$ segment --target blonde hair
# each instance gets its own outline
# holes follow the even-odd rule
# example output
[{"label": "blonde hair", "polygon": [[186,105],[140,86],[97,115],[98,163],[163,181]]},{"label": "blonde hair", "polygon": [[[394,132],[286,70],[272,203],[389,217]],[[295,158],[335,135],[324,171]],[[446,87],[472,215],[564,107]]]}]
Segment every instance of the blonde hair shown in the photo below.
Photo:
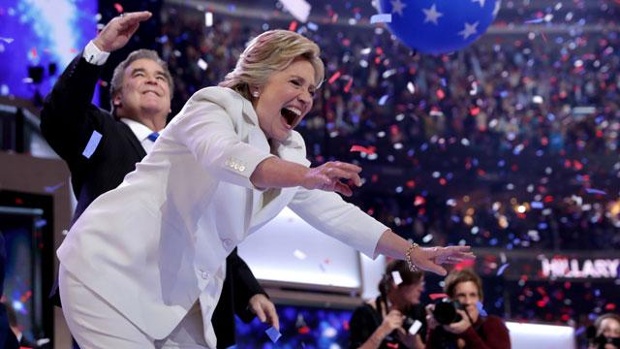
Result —
[{"label": "blonde hair", "polygon": [[266,84],[270,76],[275,72],[284,70],[297,59],[301,58],[310,62],[314,68],[316,87],[320,86],[324,79],[324,65],[320,57],[320,49],[316,43],[297,33],[286,30],[270,30],[261,34],[249,42],[246,48],[239,58],[233,71],[227,74],[219,86],[232,88],[241,94],[247,99],[251,101],[250,87],[259,86]]}]

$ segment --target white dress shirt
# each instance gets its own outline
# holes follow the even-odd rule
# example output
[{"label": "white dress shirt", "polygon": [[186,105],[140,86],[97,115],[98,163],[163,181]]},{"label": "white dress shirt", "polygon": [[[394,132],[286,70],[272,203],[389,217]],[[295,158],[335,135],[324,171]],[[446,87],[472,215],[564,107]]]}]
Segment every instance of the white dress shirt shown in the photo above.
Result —
[{"label": "white dress shirt", "polygon": [[128,125],[136,137],[140,142],[147,154],[151,151],[153,146],[154,142],[153,140],[149,139],[149,135],[155,132],[148,127],[141,123],[132,119],[124,118],[120,118],[120,122],[121,121]]}]

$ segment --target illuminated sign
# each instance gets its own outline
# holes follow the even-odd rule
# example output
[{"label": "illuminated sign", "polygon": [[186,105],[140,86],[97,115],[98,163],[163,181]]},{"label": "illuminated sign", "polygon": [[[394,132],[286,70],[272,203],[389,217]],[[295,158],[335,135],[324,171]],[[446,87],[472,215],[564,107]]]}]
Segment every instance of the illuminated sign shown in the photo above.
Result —
[{"label": "illuminated sign", "polygon": [[589,259],[584,259],[561,257],[554,257],[550,259],[546,258],[541,258],[541,272],[543,277],[550,278],[582,278],[615,279],[618,275],[618,267],[620,264],[620,259],[607,259],[603,258]]}]

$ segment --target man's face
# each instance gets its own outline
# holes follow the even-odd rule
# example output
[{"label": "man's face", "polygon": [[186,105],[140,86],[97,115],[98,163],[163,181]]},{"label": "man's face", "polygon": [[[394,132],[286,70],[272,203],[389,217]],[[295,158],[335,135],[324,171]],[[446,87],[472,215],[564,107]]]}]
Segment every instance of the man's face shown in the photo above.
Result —
[{"label": "man's face", "polygon": [[454,295],[453,300],[457,300],[467,311],[473,320],[476,321],[479,315],[478,302],[481,301],[479,293],[478,288],[474,282],[470,281],[466,281],[457,284],[454,288]]},{"label": "man's face", "polygon": [[171,93],[164,69],[156,62],[150,59],[143,58],[132,62],[124,71],[122,87],[114,98],[113,102],[115,106],[117,116],[130,118],[139,121],[143,116],[150,117],[157,115],[167,116],[170,111],[170,99]]}]

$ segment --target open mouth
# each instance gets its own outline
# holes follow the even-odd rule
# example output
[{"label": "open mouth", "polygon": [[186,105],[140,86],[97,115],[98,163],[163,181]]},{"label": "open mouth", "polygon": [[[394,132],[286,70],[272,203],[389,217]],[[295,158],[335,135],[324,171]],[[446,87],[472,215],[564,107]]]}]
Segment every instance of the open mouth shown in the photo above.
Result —
[{"label": "open mouth", "polygon": [[301,111],[297,109],[286,108],[282,108],[281,110],[281,114],[284,119],[285,119],[287,124],[292,127],[296,124],[296,122],[300,116],[301,115]]}]

